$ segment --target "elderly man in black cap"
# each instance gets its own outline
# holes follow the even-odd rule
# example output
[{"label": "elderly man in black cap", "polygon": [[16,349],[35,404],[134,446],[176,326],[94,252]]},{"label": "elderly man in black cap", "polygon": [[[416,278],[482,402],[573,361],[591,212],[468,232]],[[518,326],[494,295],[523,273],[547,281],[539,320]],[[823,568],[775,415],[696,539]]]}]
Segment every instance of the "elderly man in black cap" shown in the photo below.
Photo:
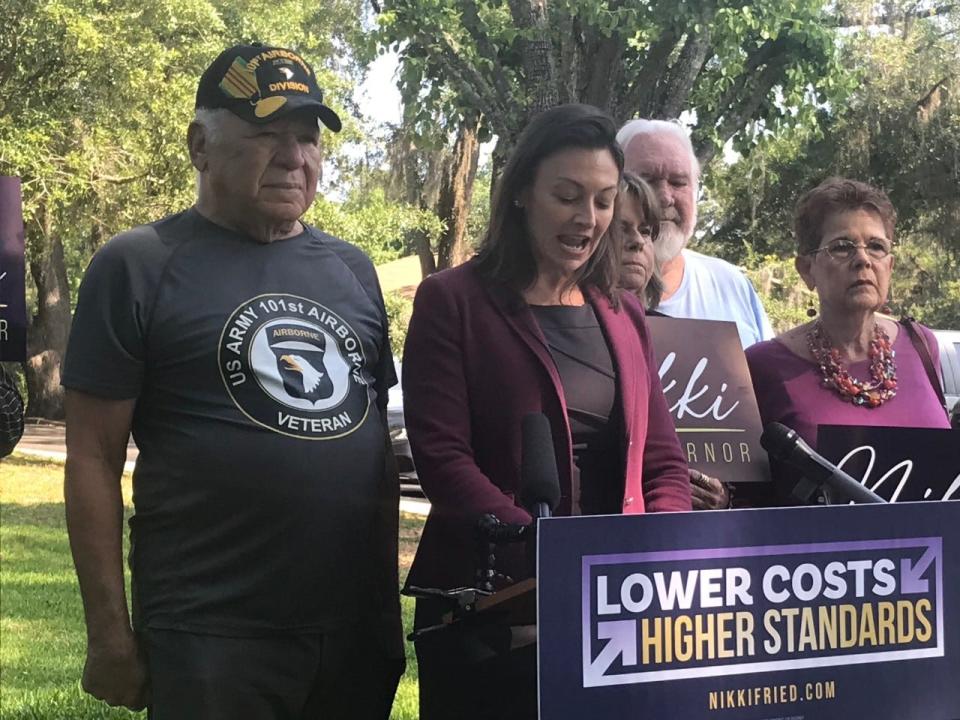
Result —
[{"label": "elderly man in black cap", "polygon": [[[86,616],[88,647],[83,683],[85,690],[113,705],[149,708],[154,719],[387,718],[403,664],[396,556],[398,487],[384,420],[388,389],[395,381],[383,300],[372,264],[361,251],[300,221],[316,194],[321,158],[321,126],[339,132],[340,118],[325,103],[312,68],[292,50],[254,45],[227,49],[203,74],[197,91],[195,120],[188,129],[189,154],[198,175],[198,200],[193,208],[115,237],[94,256],[82,284],[65,364],[68,457],[65,488],[69,533]],[[132,582],[129,611],[122,572],[123,503],[120,480],[131,431],[140,450],[133,477],[135,513],[130,521]]]}]

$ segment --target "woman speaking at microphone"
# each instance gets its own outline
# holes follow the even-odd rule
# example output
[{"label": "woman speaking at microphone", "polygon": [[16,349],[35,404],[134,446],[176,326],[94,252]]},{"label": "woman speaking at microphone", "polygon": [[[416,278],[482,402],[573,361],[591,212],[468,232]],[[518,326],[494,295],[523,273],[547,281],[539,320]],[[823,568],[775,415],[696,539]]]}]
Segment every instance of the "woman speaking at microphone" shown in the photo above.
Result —
[{"label": "woman speaking at microphone", "polygon": [[[564,105],[542,112],[524,129],[495,189],[489,224],[478,256],[460,267],[430,276],[419,287],[405,347],[403,374],[406,425],[421,485],[432,506],[407,583],[418,587],[449,588],[475,585],[475,528],[479,517],[491,512],[504,523],[529,524],[532,516],[520,505],[521,423],[529,413],[544,413],[550,423],[561,492],[556,514],[637,513],[691,509],[687,470],[660,385],[640,303],[633,295],[618,293],[619,251],[615,239],[614,209],[624,163],[612,118],[587,105]],[[421,718],[476,717],[495,709],[503,717],[504,704],[485,704],[492,696],[509,697],[495,680],[477,671],[486,648],[478,634],[463,633],[448,641],[418,642]],[[498,550],[496,569],[517,581],[527,575],[521,548]],[[444,610],[433,601],[419,600],[416,627],[435,625]]]},{"label": "woman speaking at microphone", "polygon": [[950,427],[942,401],[937,344],[931,331],[911,321],[897,322],[877,312],[886,304],[893,267],[895,211],[885,192],[862,182],[832,177],[801,197],[795,209],[795,233],[799,248],[795,265],[806,285],[817,293],[820,309],[807,311],[816,318],[773,339],[748,348],[746,354],[763,423],[780,422],[795,430],[811,447],[816,447],[818,424],[936,428]]}]

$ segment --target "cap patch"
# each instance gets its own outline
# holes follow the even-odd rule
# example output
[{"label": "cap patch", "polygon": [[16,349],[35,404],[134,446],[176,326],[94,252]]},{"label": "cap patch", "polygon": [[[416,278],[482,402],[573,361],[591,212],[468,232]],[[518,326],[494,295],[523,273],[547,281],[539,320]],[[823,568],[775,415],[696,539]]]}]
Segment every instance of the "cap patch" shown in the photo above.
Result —
[{"label": "cap patch", "polygon": [[195,108],[225,108],[244,120],[254,123],[267,123],[296,110],[312,110],[324,125],[335,132],[342,128],[338,115],[323,102],[323,91],[318,87],[315,73],[300,55],[288,49],[255,45],[235,46],[224,51],[205,71],[199,82]]},{"label": "cap patch", "polygon": [[272,96],[257,101],[255,108],[255,115],[259,118],[263,118],[267,117],[282,107],[286,102],[286,97],[282,96]]},{"label": "cap patch", "polygon": [[249,99],[254,97],[258,94],[258,90],[255,72],[248,67],[248,63],[241,57],[236,57],[228,68],[226,74],[219,84],[221,89],[230,97],[238,99]]}]

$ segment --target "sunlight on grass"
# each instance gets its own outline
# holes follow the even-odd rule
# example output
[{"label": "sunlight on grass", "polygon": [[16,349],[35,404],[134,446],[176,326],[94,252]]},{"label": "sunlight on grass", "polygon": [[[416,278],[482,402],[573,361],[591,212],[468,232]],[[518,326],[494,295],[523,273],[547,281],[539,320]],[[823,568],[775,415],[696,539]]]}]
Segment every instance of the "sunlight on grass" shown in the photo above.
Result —
[{"label": "sunlight on grass", "polygon": [[[63,503],[63,464],[48,460],[30,457],[14,453],[13,456],[0,461],[0,502],[7,504],[32,505],[42,503]],[[125,503],[130,504],[132,500],[131,473],[125,473],[122,480],[123,495]]]},{"label": "sunlight on grass", "polygon": [[[70,555],[63,506],[63,464],[16,455],[0,462],[0,652],[0,717],[4,720],[113,720],[121,718],[146,718],[146,714],[110,708],[84,694],[79,685],[85,649],[85,634],[80,598]],[[411,644],[407,643],[407,670],[399,686],[391,717],[396,720],[415,720],[418,716],[418,700],[416,663]],[[405,578],[422,529],[423,519],[402,512],[400,534],[401,579]],[[402,598],[405,631],[412,627],[413,600]],[[123,477],[125,501],[131,498],[130,476]]]}]

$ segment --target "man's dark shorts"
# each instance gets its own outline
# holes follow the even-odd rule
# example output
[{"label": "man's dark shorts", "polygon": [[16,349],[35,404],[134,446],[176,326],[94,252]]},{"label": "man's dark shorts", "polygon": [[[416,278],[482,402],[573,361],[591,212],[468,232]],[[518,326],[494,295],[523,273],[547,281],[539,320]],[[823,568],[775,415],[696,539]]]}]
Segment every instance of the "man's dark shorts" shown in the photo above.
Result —
[{"label": "man's dark shorts", "polygon": [[223,637],[164,630],[146,630],[141,635],[148,658],[152,697],[148,715],[151,720],[337,720],[341,718],[379,720],[388,718],[396,688],[404,669],[404,659],[383,656],[378,643],[366,640],[354,629],[328,634],[307,634],[244,638]]}]

